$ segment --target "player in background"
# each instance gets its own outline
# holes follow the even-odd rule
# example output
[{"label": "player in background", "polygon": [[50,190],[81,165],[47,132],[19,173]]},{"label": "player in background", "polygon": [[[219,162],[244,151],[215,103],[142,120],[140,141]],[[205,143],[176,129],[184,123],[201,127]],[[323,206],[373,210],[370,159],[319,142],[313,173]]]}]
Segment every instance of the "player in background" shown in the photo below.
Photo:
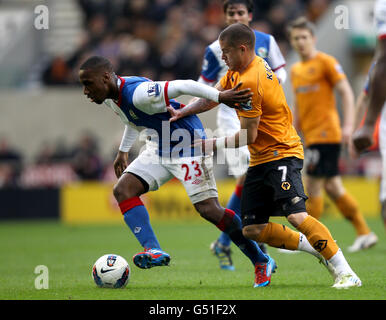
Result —
[{"label": "player in background", "polygon": [[[304,17],[300,17],[289,24],[288,33],[291,44],[300,57],[300,61],[292,66],[290,75],[294,98],[294,122],[296,130],[302,133],[306,148],[305,154],[306,158],[306,170],[305,185],[308,197],[307,206],[307,212],[315,218],[319,220],[323,212],[324,203],[323,196],[323,189],[335,204],[340,212],[353,226],[356,232],[356,238],[353,244],[347,249],[352,253],[376,245],[377,237],[369,228],[360,210],[357,202],[344,187],[339,171],[338,163],[342,144],[347,147],[354,127],[354,96],[349,83],[340,65],[335,58],[318,50],[315,45],[316,41],[313,24]],[[343,125],[341,130],[339,116],[334,95],[335,89],[342,99]]]},{"label": "player in background", "polygon": [[[229,173],[236,178],[236,187],[226,206],[240,215],[240,200],[249,160],[249,152],[247,146],[245,146],[236,151],[224,149],[217,151],[222,153],[221,157],[226,160],[228,167]],[[284,83],[287,75],[285,69],[285,61],[277,44],[273,36],[256,30],[254,30],[256,40],[255,45],[255,50],[256,54],[264,59],[274,71],[281,83]],[[222,54],[218,39],[206,48],[201,74],[198,81],[205,84],[213,86],[226,74],[228,68],[222,58]],[[236,23],[241,23],[248,26],[253,17],[253,0],[225,0],[223,4],[226,25],[230,25]],[[217,125],[218,131],[221,136],[234,134],[240,130],[240,123],[235,110],[228,107],[220,103],[217,113]],[[212,252],[219,258],[220,268],[227,270],[234,270],[234,266],[231,257],[231,252],[230,247],[231,241],[226,233],[221,233],[220,237],[212,243],[210,247]],[[261,249],[266,252],[264,245],[260,244]]]},{"label": "player in background", "polygon": [[[242,82],[241,88],[250,88],[253,93],[252,100],[239,106],[237,113],[240,119],[241,129],[235,135],[196,141],[195,145],[200,146],[206,153],[221,148],[238,148],[247,144],[250,152],[250,160],[241,200],[241,213],[243,224],[243,234],[248,238],[279,248],[298,250],[305,244],[313,246],[307,252],[317,255],[322,255],[335,280],[333,287],[337,289],[361,286],[361,281],[348,264],[341,250],[337,245],[329,231],[321,222],[306,213],[305,202],[307,197],[304,193],[301,174],[304,155],[301,140],[292,124],[292,113],[287,104],[283,89],[274,73],[266,62],[254,53],[255,38],[253,30],[243,24],[237,23],[229,26],[220,34],[219,39],[223,58],[230,69],[216,86],[219,91],[237,87]],[[181,118],[209,110],[216,106],[216,103],[200,99],[181,109],[177,110],[167,107],[172,116],[171,121],[175,121]],[[296,232],[285,226],[269,221],[269,217],[277,213],[286,216],[289,222],[300,232]]]},{"label": "player in background", "polygon": [[382,176],[381,183],[380,198],[382,205],[382,216],[386,229],[386,109],[385,105],[386,97],[386,0],[377,0],[374,9],[374,17],[376,30],[378,39],[377,44],[377,48],[374,60],[374,64],[370,73],[368,94],[367,111],[363,126],[357,129],[353,135],[353,143],[358,154],[364,151],[373,144],[373,131],[378,118],[380,115],[379,134],[379,147],[382,159]]},{"label": "player in background", "polygon": [[[84,94],[96,104],[105,104],[117,114],[125,125],[125,130],[114,165],[116,175],[119,179],[113,190],[114,195],[118,203],[126,223],[145,250],[133,256],[133,263],[140,268],[168,265],[170,261],[170,255],[163,251],[151,226],[148,212],[139,196],[149,191],[154,191],[175,176],[184,186],[195,208],[201,216],[229,235],[232,240],[250,260],[254,266],[256,271],[254,287],[268,286],[270,277],[258,266],[275,265],[273,259],[263,253],[254,241],[245,238],[242,233],[242,225],[240,217],[231,210],[220,206],[213,171],[212,156],[205,156],[198,152],[191,146],[195,138],[205,139],[205,132],[201,122],[197,116],[192,116],[170,124],[169,120],[170,116],[165,106],[180,108],[181,104],[172,99],[181,95],[192,95],[228,104],[248,101],[251,96],[248,90],[233,89],[221,92],[216,89],[191,80],[180,80],[157,82],[141,77],[120,77],[115,74],[109,60],[99,56],[89,58],[80,66],[79,77],[84,89]],[[147,148],[128,166],[128,152],[136,139],[141,127],[147,129],[146,136],[151,136],[151,141],[147,143]]]}]

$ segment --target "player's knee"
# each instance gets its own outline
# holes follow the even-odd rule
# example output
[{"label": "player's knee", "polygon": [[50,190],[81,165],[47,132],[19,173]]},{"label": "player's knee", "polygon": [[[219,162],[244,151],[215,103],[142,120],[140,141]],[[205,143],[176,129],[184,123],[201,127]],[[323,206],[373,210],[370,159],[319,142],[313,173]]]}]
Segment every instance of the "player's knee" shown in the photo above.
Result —
[{"label": "player's knee", "polygon": [[300,212],[296,213],[293,213],[287,216],[287,220],[296,228],[303,222],[308,215],[306,212]]},{"label": "player's knee", "polygon": [[262,230],[259,228],[258,227],[249,225],[250,226],[247,226],[243,227],[242,232],[244,237],[248,239],[254,240],[258,239],[260,235]]},{"label": "player's knee", "polygon": [[324,188],[326,192],[330,197],[334,195],[336,191],[335,189],[336,189],[334,184],[329,181],[325,181],[327,182],[325,183]]},{"label": "player's knee", "polygon": [[126,199],[130,198],[134,196],[130,191],[129,187],[123,184],[118,182],[118,183],[114,185],[113,190],[113,194],[115,198],[118,202],[120,202]]},{"label": "player's knee", "polygon": [[223,214],[223,210],[222,210],[212,201],[207,201],[208,199],[206,200],[205,200],[195,204],[195,208],[202,218],[203,218],[215,224],[217,224],[221,219]]},{"label": "player's knee", "polygon": [[329,197],[333,199],[334,200],[338,199],[345,191],[343,185],[340,180],[340,179],[335,177],[326,180],[324,186],[324,188]]},{"label": "player's knee", "polygon": [[122,187],[118,184],[120,183],[118,183],[114,185],[113,190],[113,194],[117,201],[119,201],[119,200],[122,196]]}]

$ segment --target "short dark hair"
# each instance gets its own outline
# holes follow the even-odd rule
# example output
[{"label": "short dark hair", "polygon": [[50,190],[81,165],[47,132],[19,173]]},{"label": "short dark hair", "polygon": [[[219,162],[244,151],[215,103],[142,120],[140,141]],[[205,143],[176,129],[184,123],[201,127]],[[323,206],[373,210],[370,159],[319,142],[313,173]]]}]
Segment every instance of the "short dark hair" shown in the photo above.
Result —
[{"label": "short dark hair", "polygon": [[230,46],[234,47],[243,44],[247,46],[251,49],[254,49],[255,45],[255,34],[251,28],[241,23],[232,24],[222,31],[219,36],[219,40],[223,41],[227,41]]},{"label": "short dark hair", "polygon": [[89,58],[80,66],[80,70],[101,70],[111,72],[113,72],[113,66],[110,61],[106,58],[102,56],[93,56]]},{"label": "short dark hair", "polygon": [[315,33],[315,25],[305,17],[303,16],[301,16],[290,22],[287,27],[287,33],[288,37],[290,37],[291,31],[294,29],[304,29],[308,30],[313,36]]},{"label": "short dark hair", "polygon": [[237,4],[241,4],[245,5],[249,13],[252,13],[254,9],[254,4],[252,0],[224,0],[223,5],[224,14],[226,12],[230,4],[231,5]]}]

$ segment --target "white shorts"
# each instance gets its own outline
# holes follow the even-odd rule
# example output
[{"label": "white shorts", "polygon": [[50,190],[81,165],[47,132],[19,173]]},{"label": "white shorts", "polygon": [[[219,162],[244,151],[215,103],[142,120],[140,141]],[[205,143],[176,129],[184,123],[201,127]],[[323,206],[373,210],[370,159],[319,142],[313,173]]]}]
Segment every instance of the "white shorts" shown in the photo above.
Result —
[{"label": "white shorts", "polygon": [[175,177],[182,183],[192,203],[194,204],[209,198],[218,197],[217,189],[213,171],[213,156],[185,157],[171,160],[167,158],[163,158],[158,155],[156,149],[151,148],[147,148],[126,168],[125,173],[129,172],[139,176],[147,182],[149,186],[149,191],[155,191],[168,181]]},{"label": "white shorts", "polygon": [[380,201],[382,202],[386,200],[386,105],[384,105],[381,113],[381,117],[379,129],[379,147],[382,159],[382,174],[380,190]]},{"label": "white shorts", "polygon": [[[217,159],[221,159],[225,158],[226,162],[228,166],[229,174],[235,177],[240,177],[244,175],[247,171],[249,166],[249,160],[250,154],[247,146],[242,146],[244,147],[234,149],[230,148],[226,148],[216,151],[218,152]],[[217,124],[218,128],[217,131],[220,136],[229,136],[233,135],[240,130],[240,122],[238,118],[235,110],[228,107],[224,105],[219,105],[217,116]]]}]

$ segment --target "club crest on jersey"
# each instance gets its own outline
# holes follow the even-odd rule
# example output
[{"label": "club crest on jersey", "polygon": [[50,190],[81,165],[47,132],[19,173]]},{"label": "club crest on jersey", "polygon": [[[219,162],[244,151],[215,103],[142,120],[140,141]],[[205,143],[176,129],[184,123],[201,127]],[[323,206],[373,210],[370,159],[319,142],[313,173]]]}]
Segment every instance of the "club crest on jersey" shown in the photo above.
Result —
[{"label": "club crest on jersey", "polygon": [[340,64],[336,64],[335,67],[336,71],[339,73],[343,74],[344,72],[342,66]]},{"label": "club crest on jersey", "polygon": [[160,85],[156,83],[149,83],[148,87],[148,91],[147,92],[149,97],[154,96],[158,96],[160,93]]},{"label": "club crest on jersey", "polygon": [[286,181],[282,182],[281,186],[283,190],[287,190],[286,191],[290,189],[291,187],[290,183]]},{"label": "club crest on jersey", "polygon": [[257,51],[258,55],[262,58],[266,58],[268,56],[268,52],[266,48],[264,47],[259,47]]},{"label": "club crest on jersey", "polygon": [[117,257],[115,255],[111,255],[107,257],[107,266],[111,267],[115,264]]}]

